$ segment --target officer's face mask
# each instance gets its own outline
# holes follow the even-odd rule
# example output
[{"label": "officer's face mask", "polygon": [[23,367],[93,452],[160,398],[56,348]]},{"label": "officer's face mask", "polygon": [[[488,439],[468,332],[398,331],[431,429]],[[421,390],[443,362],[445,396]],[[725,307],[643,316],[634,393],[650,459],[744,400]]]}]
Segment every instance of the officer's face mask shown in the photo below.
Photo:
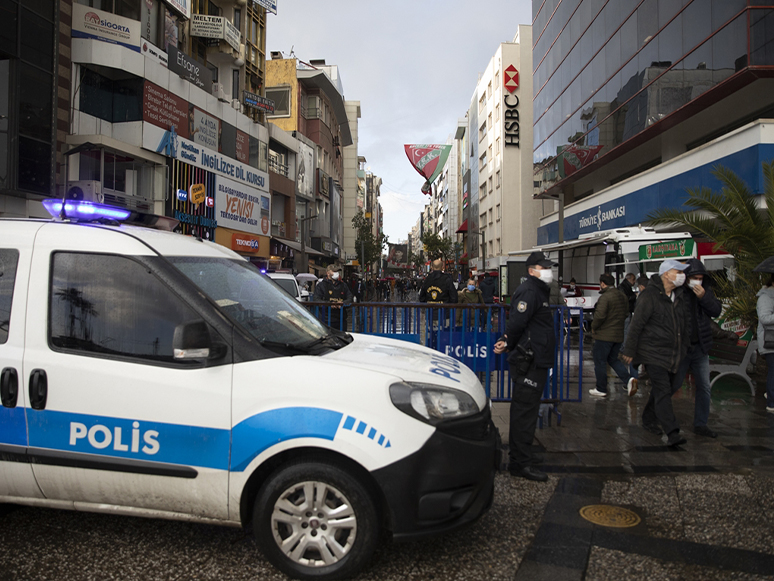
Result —
[{"label": "officer's face mask", "polygon": [[549,284],[553,281],[553,271],[550,269],[544,269],[539,271],[539,277],[542,282]]}]

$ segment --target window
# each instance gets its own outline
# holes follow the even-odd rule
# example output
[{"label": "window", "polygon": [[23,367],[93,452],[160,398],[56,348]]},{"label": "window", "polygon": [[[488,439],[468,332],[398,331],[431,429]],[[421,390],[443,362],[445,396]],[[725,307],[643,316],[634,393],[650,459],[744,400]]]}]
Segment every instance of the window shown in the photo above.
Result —
[{"label": "window", "polygon": [[0,249],[0,344],[6,343],[9,335],[10,314],[12,305],[13,294],[19,253],[17,250],[5,249]]},{"label": "window", "polygon": [[480,224],[480,231],[483,232],[485,231],[486,219],[486,213],[484,213],[480,215],[479,226]]},{"label": "window", "polygon": [[490,176],[488,179],[488,193],[491,193],[493,190],[493,178]]},{"label": "window", "polygon": [[111,255],[66,253],[56,253],[53,258],[53,264],[49,302],[49,325],[50,341],[53,347],[86,353],[136,358],[151,361],[172,363],[180,361],[174,359],[172,344],[175,329],[178,325],[201,318],[154,275],[147,266],[133,259]]},{"label": "window", "polygon": [[479,129],[479,141],[480,141],[486,136],[487,132],[486,122],[483,122]]},{"label": "window", "polygon": [[479,102],[479,113],[483,112],[486,102],[486,94],[483,94],[480,99]]},{"label": "window", "polygon": [[487,157],[486,150],[481,156],[479,159],[479,170],[481,170],[486,166],[487,162]]},{"label": "window", "polygon": [[492,160],[494,159],[493,154],[493,146],[490,144],[488,147],[488,156],[490,160]]},{"label": "window", "polygon": [[490,98],[491,98],[492,94],[492,82],[490,81],[487,88],[487,97]]},{"label": "window", "polygon": [[491,130],[492,126],[492,113],[489,113],[487,120],[487,130]]},{"label": "window", "polygon": [[502,216],[501,211],[501,206],[502,205],[498,204],[496,206],[496,221],[500,221]]},{"label": "window", "polygon": [[499,237],[496,241],[497,250],[498,254],[502,254],[503,253],[502,249],[502,245],[501,240]]},{"label": "window", "polygon": [[266,88],[266,98],[274,101],[275,107],[275,112],[268,117],[286,117],[290,116],[290,87],[273,87],[270,89]]},{"label": "window", "polygon": [[241,9],[237,8],[234,9],[233,23],[236,28],[241,32],[242,31],[241,24]]},{"label": "window", "polygon": [[497,138],[495,142],[495,151],[496,155],[500,155],[501,151],[501,145],[500,138]]},{"label": "window", "polygon": [[487,193],[485,184],[482,184],[479,189],[479,198],[483,198],[485,197]]},{"label": "window", "polygon": [[495,106],[494,121],[497,122],[500,120],[500,105],[499,103]]},{"label": "window", "polygon": [[232,99],[240,99],[240,69],[233,69],[232,74]]},{"label": "window", "polygon": [[500,86],[500,79],[499,72],[498,70],[495,74],[494,81],[495,86],[498,90]]},{"label": "window", "polygon": [[[488,221],[490,225],[493,224],[493,209],[490,208],[488,211],[489,220]],[[491,245],[491,240],[490,243]]]},{"label": "window", "polygon": [[498,170],[495,175],[495,184],[496,188],[500,188],[501,186],[501,172],[502,171]]},{"label": "window", "polygon": [[490,241],[488,243],[488,251],[490,256],[492,256],[494,254],[494,250],[493,243],[494,242]]},{"label": "window", "polygon": [[113,123],[136,121],[142,121],[144,79],[138,78],[114,81],[83,66],[83,74],[79,90],[80,96],[80,108],[82,112]]}]

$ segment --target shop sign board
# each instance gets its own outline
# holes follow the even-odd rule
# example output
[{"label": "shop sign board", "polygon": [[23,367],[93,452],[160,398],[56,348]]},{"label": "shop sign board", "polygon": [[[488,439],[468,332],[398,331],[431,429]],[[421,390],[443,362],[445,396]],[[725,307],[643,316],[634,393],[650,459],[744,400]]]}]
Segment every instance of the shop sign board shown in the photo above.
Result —
[{"label": "shop sign board", "polygon": [[267,12],[272,13],[276,15],[277,13],[277,0],[252,0],[254,4],[257,4],[265,8]]},{"label": "shop sign board", "polygon": [[243,91],[243,102],[245,105],[255,109],[261,110],[272,115],[275,111],[275,102],[272,100],[248,91]]},{"label": "shop sign board", "polygon": [[228,19],[224,19],[224,38],[226,41],[234,50],[239,51],[241,42],[241,34],[238,28]]},{"label": "shop sign board", "polygon": [[143,104],[143,120],[165,129],[175,127],[177,133],[183,137],[188,137],[188,117],[189,105],[187,101],[152,83],[145,80]]},{"label": "shop sign board", "polygon": [[120,45],[140,53],[141,35],[141,22],[119,16],[105,11],[99,10],[77,3],[72,4],[72,29],[71,36],[75,38],[94,39]]},{"label": "shop sign board", "polygon": [[188,20],[191,16],[191,0],[164,0],[166,4],[172,7]]},{"label": "shop sign board", "polygon": [[191,36],[214,39],[220,39],[224,40],[236,50],[240,49],[241,34],[237,28],[226,18],[218,16],[213,16],[202,14],[192,14],[190,24]]},{"label": "shop sign board", "polygon": [[246,234],[232,233],[231,249],[237,252],[245,254],[256,254],[260,252],[261,246],[259,237]]},{"label": "shop sign board", "polygon": [[205,201],[206,195],[205,189],[205,185],[201,183],[196,184],[191,184],[189,191],[189,199],[192,204],[197,205]]},{"label": "shop sign board", "polygon": [[188,118],[192,121],[189,127],[189,136],[194,142],[206,147],[217,151],[219,148],[219,130],[220,120],[193,106],[193,115]]},{"label": "shop sign board", "polygon": [[215,205],[216,215],[219,225],[236,230],[258,234],[268,234],[263,229],[260,209],[262,202],[260,192],[254,188],[217,175],[215,181]]},{"label": "shop sign board", "polygon": [[166,130],[144,121],[143,126],[143,148],[184,162],[194,166],[237,181],[267,193],[269,184],[268,173],[257,169],[182,137],[172,130]]},{"label": "shop sign board", "polygon": [[243,131],[236,129],[236,157],[238,161],[245,163],[249,163],[249,135]]},{"label": "shop sign board", "polygon": [[168,66],[169,70],[176,73],[182,78],[187,80],[199,88],[206,91],[209,95],[212,89],[212,74],[204,65],[192,59],[177,49],[174,45],[170,44],[167,48],[168,56]]},{"label": "shop sign board", "polygon": [[657,260],[671,258],[690,258],[694,256],[694,239],[682,239],[677,240],[647,244],[639,246],[639,260]]},{"label": "shop sign board", "polygon": [[142,54],[146,57],[156,62],[164,67],[168,67],[168,55],[155,45],[143,39],[141,49]]},{"label": "shop sign board", "polygon": [[329,190],[329,178],[327,174],[322,170],[318,168],[318,194],[319,194],[327,198],[330,195]]}]

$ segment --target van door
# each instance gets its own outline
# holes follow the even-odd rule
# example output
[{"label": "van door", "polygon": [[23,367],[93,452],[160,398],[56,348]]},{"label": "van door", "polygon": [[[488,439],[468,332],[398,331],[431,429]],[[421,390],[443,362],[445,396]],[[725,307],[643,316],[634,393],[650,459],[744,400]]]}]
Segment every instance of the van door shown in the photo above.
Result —
[{"label": "van door", "polygon": [[2,224],[2,240],[0,244],[0,391],[2,398],[0,409],[0,498],[42,498],[42,494],[35,481],[31,465],[26,455],[28,442],[25,418],[26,396],[22,371],[25,323],[24,319],[27,301],[27,283],[35,233],[42,224],[9,221]]},{"label": "van door", "polygon": [[49,224],[40,231],[34,248],[24,372],[30,385],[29,442],[35,476],[46,498],[95,504],[168,511],[221,519],[228,518],[228,467],[230,440],[231,350],[216,361],[181,361],[174,358],[172,343],[176,327],[202,318],[185,300],[185,288],[174,290],[163,272],[170,267],[137,239],[106,229]]}]

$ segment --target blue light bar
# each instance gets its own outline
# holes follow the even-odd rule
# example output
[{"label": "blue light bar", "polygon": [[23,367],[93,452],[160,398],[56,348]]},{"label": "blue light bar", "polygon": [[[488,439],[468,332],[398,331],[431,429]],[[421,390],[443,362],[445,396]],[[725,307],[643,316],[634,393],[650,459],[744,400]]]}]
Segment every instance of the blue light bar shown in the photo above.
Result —
[{"label": "blue light bar", "polygon": [[64,214],[62,211],[62,201],[57,199],[45,199],[42,203],[48,212],[55,218],[62,216],[73,219],[96,219],[105,218],[118,221],[127,219],[130,215],[131,211],[125,209],[108,206],[85,201],[66,201],[64,207]]}]

